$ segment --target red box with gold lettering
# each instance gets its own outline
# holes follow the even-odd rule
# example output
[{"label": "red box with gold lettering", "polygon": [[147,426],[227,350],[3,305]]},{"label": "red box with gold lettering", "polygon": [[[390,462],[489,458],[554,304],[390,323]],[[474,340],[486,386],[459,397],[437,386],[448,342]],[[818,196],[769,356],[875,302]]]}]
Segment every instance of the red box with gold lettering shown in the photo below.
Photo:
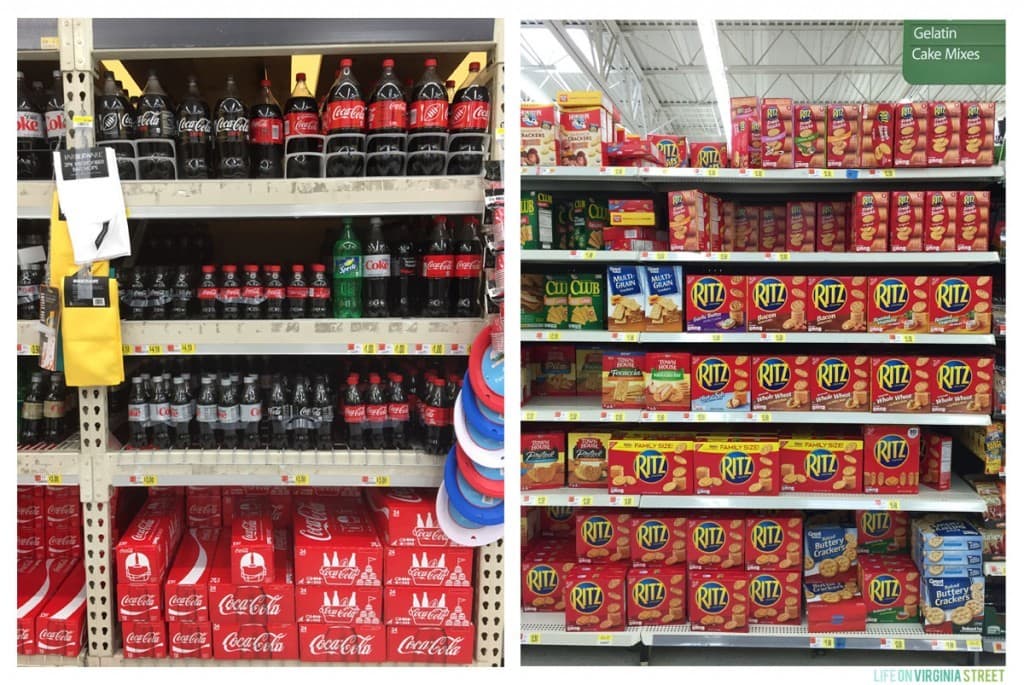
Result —
[{"label": "red box with gold lettering", "polygon": [[748,572],[741,571],[692,571],[689,575],[688,612],[691,630],[698,631],[737,632],[748,632]]}]

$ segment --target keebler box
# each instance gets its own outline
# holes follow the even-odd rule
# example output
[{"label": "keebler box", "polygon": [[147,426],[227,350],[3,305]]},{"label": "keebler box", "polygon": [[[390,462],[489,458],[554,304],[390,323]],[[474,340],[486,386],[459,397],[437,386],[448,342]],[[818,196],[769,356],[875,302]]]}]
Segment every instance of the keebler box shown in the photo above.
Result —
[{"label": "keebler box", "polygon": [[905,512],[881,510],[879,511],[856,511],[855,517],[858,533],[857,545],[859,551],[869,553],[888,554],[908,551],[909,515]]},{"label": "keebler box", "polygon": [[989,237],[990,209],[990,191],[959,191],[957,195],[957,204],[956,231],[954,247],[956,251],[984,251],[988,249]]},{"label": "keebler box", "polygon": [[961,107],[960,142],[959,161],[961,166],[991,166],[993,162],[994,136],[995,130],[995,103],[989,102],[962,102]]},{"label": "keebler box", "polygon": [[861,168],[891,168],[893,164],[894,131],[893,126],[893,105],[889,103],[871,103],[862,105],[861,128],[861,147],[860,164]]},{"label": "keebler box", "polygon": [[956,576],[921,579],[921,605],[925,633],[954,634],[981,634],[985,607],[985,581],[966,572]]},{"label": "keebler box", "polygon": [[606,488],[608,479],[608,451],[612,435],[611,433],[590,432],[569,432],[567,439],[567,462],[568,488]]},{"label": "keebler box", "polygon": [[748,494],[771,495],[779,492],[780,476],[778,453],[780,443],[766,440],[758,442],[733,440],[710,440],[697,441],[694,450],[693,466],[695,485],[694,494],[729,495],[744,495]]},{"label": "keebler box", "polygon": [[868,623],[895,623],[918,622],[920,575],[912,559],[907,555],[887,555],[869,554],[860,556],[858,560],[858,579],[866,606]]},{"label": "keebler box", "polygon": [[989,276],[939,276],[930,278],[929,287],[931,295],[931,333],[953,333],[986,334],[991,332],[991,318],[990,311],[992,295],[992,282]]},{"label": "keebler box", "polygon": [[863,426],[864,446],[864,493],[869,494],[913,494],[918,492],[920,441],[920,429],[915,426],[876,426]]},{"label": "keebler box", "polygon": [[752,411],[810,411],[811,384],[809,362],[811,357],[802,355],[758,355],[751,358],[751,368],[754,380],[753,388]]},{"label": "keebler box", "polygon": [[760,332],[805,331],[807,327],[807,276],[747,276],[747,330],[751,332]]},{"label": "keebler box", "polygon": [[521,166],[556,166],[558,162],[558,148],[559,136],[557,135],[558,119],[557,109],[553,104],[524,103],[520,105],[521,115]]},{"label": "keebler box", "polygon": [[689,576],[688,612],[691,630],[700,631],[709,631],[748,632],[748,574],[744,571],[690,571]]},{"label": "keebler box", "polygon": [[623,564],[607,564],[605,565],[579,566],[566,578],[565,589],[566,604],[565,615],[565,629],[570,632],[583,631],[609,631],[624,630],[626,623],[625,601],[627,566]]},{"label": "keebler box", "polygon": [[872,411],[883,413],[891,412],[902,413],[929,413],[931,409],[931,388],[930,359],[926,357],[871,357],[872,379]]},{"label": "keebler box", "polygon": [[612,439],[609,449],[609,493],[614,494],[690,494],[692,490],[691,480],[688,476],[688,468],[694,446],[692,440],[620,440]]},{"label": "keebler box", "polygon": [[726,143],[722,142],[695,142],[689,144],[689,166],[696,168],[721,168],[727,166],[728,156]]},{"label": "keebler box", "polygon": [[890,191],[889,230],[889,249],[893,252],[923,252],[924,220],[924,191]]},{"label": "keebler box", "polygon": [[924,252],[954,251],[957,232],[957,217],[958,195],[957,191],[925,191],[925,219]]},{"label": "keebler box", "polygon": [[814,251],[821,252],[846,252],[849,238],[848,233],[849,202],[839,202],[827,201],[816,203],[817,216],[816,223],[816,237]]},{"label": "keebler box", "polygon": [[786,243],[785,228],[786,207],[782,205],[772,206],[764,206],[760,208],[760,215],[761,221],[760,226],[759,247],[758,251],[765,252],[786,252]]},{"label": "keebler box", "polygon": [[630,559],[630,514],[612,510],[588,509],[575,513],[575,533],[577,560],[581,563],[603,563]]},{"label": "keebler box", "polygon": [[826,143],[826,162],[827,168],[858,168],[860,160],[860,106],[854,105],[829,104],[826,113],[827,120]]},{"label": "keebler box", "polygon": [[794,168],[825,168],[825,139],[826,135],[825,114],[825,109],[824,105],[799,103],[794,106]]},{"label": "keebler box", "polygon": [[684,352],[648,352],[645,357],[644,376],[644,402],[646,410],[655,411],[686,411],[690,410],[691,384],[691,356]]},{"label": "keebler box", "polygon": [[981,375],[989,376],[993,361],[991,358],[965,357],[931,357],[930,373],[933,384],[932,413],[973,413],[990,414],[992,410],[992,379],[986,380]]},{"label": "keebler box", "polygon": [[683,328],[683,292],[684,284],[681,266],[645,266],[644,271],[646,298],[644,302],[644,330],[656,332],[681,332]]},{"label": "keebler box", "polygon": [[645,269],[641,266],[624,266],[612,265],[607,268],[607,297],[608,307],[607,318],[609,331],[642,331],[644,327],[644,319],[645,303],[647,299]]},{"label": "keebler box", "polygon": [[673,569],[665,567],[635,568],[629,570],[627,576],[627,624],[631,626],[658,625],[685,623],[686,575],[684,569]]},{"label": "keebler box", "polygon": [[936,490],[947,490],[950,486],[951,474],[952,440],[950,436],[931,430],[923,430],[922,435],[922,445],[920,481],[929,485]]},{"label": "keebler box", "polygon": [[855,193],[853,199],[851,207],[850,251],[857,252],[886,252],[888,248],[889,206],[890,197],[887,191],[877,192],[865,191]]},{"label": "keebler box", "polygon": [[644,401],[644,375],[645,353],[638,351],[611,351],[605,350],[603,357],[602,386],[602,407],[608,409],[642,409]]},{"label": "keebler box", "polygon": [[563,487],[565,483],[565,461],[566,457],[565,432],[556,432],[528,433],[524,432],[521,436],[521,490],[555,489]]},{"label": "keebler box", "polygon": [[[801,611],[801,575],[799,571],[790,571],[768,570],[756,571],[748,570],[749,607],[750,611],[749,623],[754,624],[780,624],[800,621]],[[798,549],[797,553],[798,563],[800,554]]]},{"label": "keebler box", "polygon": [[761,101],[761,137],[762,155],[761,168],[793,168],[793,103],[791,99],[785,98],[767,98]]},{"label": "keebler box", "polygon": [[809,202],[787,202],[787,223],[786,232],[787,240],[786,249],[790,252],[815,252],[817,205],[813,200]]},{"label": "keebler box", "polygon": [[800,516],[788,516],[780,514],[776,516],[758,515],[748,515],[745,524],[746,537],[745,558],[745,566],[748,571],[787,570],[800,570],[803,520]]},{"label": "keebler box", "polygon": [[745,519],[732,516],[717,517],[710,515],[700,515],[687,518],[687,540],[686,551],[687,565],[690,570],[729,569],[742,569],[744,562]]},{"label": "keebler box", "polygon": [[781,478],[781,491],[802,492],[862,492],[862,468],[863,442],[856,439],[822,438],[807,436],[780,437],[779,446],[779,467]]},{"label": "keebler box", "polygon": [[893,113],[895,134],[894,141],[894,155],[893,166],[898,167],[926,167],[926,141],[928,125],[927,120],[927,108],[925,103],[900,103],[895,105]]},{"label": "keebler box", "polygon": [[867,297],[866,286],[867,278],[862,276],[810,276],[808,280],[809,296],[807,306],[808,315],[807,326],[808,332],[866,332],[866,319]]},{"label": "keebler box", "polygon": [[692,379],[691,407],[693,411],[750,411],[750,357],[743,355],[723,355],[713,356],[693,355],[691,359]]},{"label": "keebler box", "polygon": [[661,566],[685,565],[687,532],[686,518],[668,513],[664,515],[650,512],[646,512],[632,515],[630,540],[632,565],[636,567]]},{"label": "keebler box", "polygon": [[686,330],[692,332],[715,332],[730,331],[741,332],[745,330],[746,322],[747,278],[742,276],[698,275],[691,275],[686,276]]},{"label": "keebler box", "polygon": [[566,575],[576,567],[575,554],[566,555],[530,555],[521,563],[522,583],[522,607],[524,612],[556,612],[565,610],[564,595],[564,583]]},{"label": "keebler box", "polygon": [[959,166],[961,109],[960,102],[951,102],[936,101],[927,103],[928,123],[926,162],[929,167],[942,166]]},{"label": "keebler box", "polygon": [[868,280],[867,300],[868,322],[868,333],[927,333],[930,327],[928,286],[929,276],[906,277],[902,276],[870,276]]},{"label": "keebler box", "polygon": [[870,362],[867,356],[820,356],[810,357],[810,371],[812,376],[811,389],[811,411],[866,411],[869,406],[870,396]]}]

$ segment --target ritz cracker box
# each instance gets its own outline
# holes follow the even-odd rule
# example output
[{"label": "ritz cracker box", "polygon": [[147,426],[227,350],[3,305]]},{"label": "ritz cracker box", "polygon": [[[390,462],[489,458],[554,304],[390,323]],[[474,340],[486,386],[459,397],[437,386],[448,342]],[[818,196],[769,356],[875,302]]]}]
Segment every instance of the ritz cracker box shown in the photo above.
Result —
[{"label": "ritz cracker box", "polygon": [[780,438],[779,468],[781,479],[781,491],[826,493],[843,491],[857,493],[862,491],[863,440],[837,437],[832,438],[806,435]]},{"label": "ritz cracker box", "polygon": [[931,333],[953,333],[986,334],[991,333],[991,316],[992,278],[988,276],[935,276],[930,279],[929,288],[931,295]]},{"label": "ritz cracker box", "polygon": [[745,519],[734,516],[717,517],[710,515],[700,515],[687,518],[687,536],[686,553],[687,567],[692,572],[696,570],[719,570],[744,568]]},{"label": "ritz cracker box", "polygon": [[694,493],[698,495],[745,495],[749,494],[770,495],[779,493],[780,475],[778,453],[780,444],[776,441],[736,441],[724,439],[718,440],[709,439],[696,443],[693,455]]},{"label": "ritz cracker box", "polygon": [[991,196],[990,191],[959,191],[957,195],[956,228],[954,243],[954,250],[958,252],[971,251],[986,251],[989,247]]},{"label": "ritz cracker box", "polygon": [[748,632],[749,628],[748,615],[748,574],[744,571],[721,571],[711,572],[691,571],[689,575],[689,595],[688,610],[691,631]]},{"label": "ritz cracker box", "polygon": [[801,332],[807,330],[807,276],[747,276],[747,332]]},{"label": "ritz cracker box", "polygon": [[785,234],[786,210],[785,205],[772,205],[760,207],[760,229],[758,251],[763,252],[787,252],[787,243]]},{"label": "ritz cracker box", "polygon": [[919,623],[918,611],[920,604],[920,574],[912,559],[907,555],[887,555],[869,554],[859,557],[858,576],[859,582],[866,605],[868,623]]},{"label": "ritz cracker box", "polygon": [[674,569],[666,567],[638,568],[633,566],[627,573],[627,625],[632,626],[652,626],[685,623],[686,619],[685,599],[686,595],[686,574],[684,568]]},{"label": "ritz cracker box", "polygon": [[575,537],[577,560],[582,564],[600,563],[630,560],[630,514],[613,510],[597,509],[589,509],[575,512]]},{"label": "ritz cracker box", "polygon": [[811,357],[810,369],[813,380],[811,384],[811,411],[866,411],[870,406],[870,359],[866,356],[831,356]]},{"label": "ritz cracker box", "polygon": [[921,101],[914,103],[899,103],[894,106],[894,145],[893,166],[898,168],[903,167],[923,167],[927,166],[926,155],[926,141],[928,125],[927,118],[927,105]]},{"label": "ritz cracker box", "polygon": [[825,160],[825,139],[826,135],[825,114],[825,106],[818,104],[807,104],[801,103],[794,106],[794,167],[822,169],[826,167]]},{"label": "ritz cracker box", "polygon": [[864,445],[864,493],[869,494],[914,494],[918,493],[920,448],[920,429],[916,426],[897,426],[876,425],[863,427]]},{"label": "ritz cracker box", "polygon": [[889,248],[891,252],[922,252],[924,248],[924,228],[925,224],[924,213],[925,193],[921,191],[890,191],[889,228]]},{"label": "ritz cracker box", "polygon": [[750,411],[750,357],[743,355],[720,355],[714,356],[692,355],[692,386],[691,407],[693,411]]},{"label": "ritz cracker box", "polygon": [[692,484],[688,471],[693,452],[694,444],[692,440],[629,439],[623,440],[612,439],[609,450],[609,494],[691,494]]},{"label": "ritz cracker box", "polygon": [[803,520],[800,515],[786,515],[781,512],[776,516],[760,515],[748,515],[745,524],[746,537],[745,558],[745,566],[748,571],[785,571],[794,570],[801,571],[801,555]]},{"label": "ritz cracker box", "polygon": [[855,193],[851,205],[850,236],[849,244],[851,252],[887,252],[889,247],[889,215],[890,193],[886,191],[867,191]]},{"label": "ritz cracker box", "polygon": [[649,512],[633,514],[631,521],[631,562],[634,567],[650,567],[686,565],[687,518],[669,513],[661,514]]},{"label": "ritz cracker box", "polygon": [[817,204],[813,201],[804,201],[802,202],[788,202],[786,212],[786,233],[787,239],[786,250],[790,252],[815,252],[816,238]]},{"label": "ritz cracker box", "polygon": [[767,98],[761,101],[761,135],[762,155],[761,168],[793,168],[793,147],[794,143],[793,124],[793,100],[786,98]]},{"label": "ritz cracker box", "polygon": [[893,105],[889,103],[867,103],[862,106],[860,168],[891,168],[893,164],[894,131],[893,126]]},{"label": "ritz cracker box", "polygon": [[856,105],[831,104],[827,106],[826,159],[826,168],[858,168],[860,160],[860,107]]},{"label": "ritz cracker box", "polygon": [[857,511],[855,517],[858,533],[858,550],[867,553],[888,554],[908,552],[909,516],[907,512],[881,510],[879,511]]},{"label": "ritz cracker box", "polygon": [[725,331],[742,332],[746,330],[747,278],[743,276],[686,275],[686,330],[690,332],[721,332]]},{"label": "ritz cracker box", "polygon": [[754,381],[753,388],[752,411],[810,411],[811,384],[809,363],[811,357],[803,355],[776,355],[758,356],[752,357],[751,368]]},{"label": "ritz cracker box", "polygon": [[565,614],[565,629],[570,632],[581,631],[609,631],[624,630],[626,625],[625,599],[627,564],[596,564],[595,565],[577,566],[567,578],[565,584],[566,609]]},{"label": "ritz cracker box", "polygon": [[867,288],[867,276],[810,276],[808,280],[809,296],[807,304],[808,319],[807,324],[808,332],[866,332]]},{"label": "ritz cracker box", "polygon": [[847,251],[850,240],[849,233],[849,224],[850,202],[820,201],[816,203],[816,229],[815,244],[811,251],[843,253]]},{"label": "ritz cracker box", "polygon": [[[750,611],[749,622],[753,624],[773,624],[796,623],[800,622],[801,606],[801,572],[797,571],[787,571],[769,570],[755,571],[748,568],[749,607]],[[797,554],[798,560],[800,555],[799,548]]]},{"label": "ritz cracker box", "polygon": [[930,372],[933,390],[932,413],[967,413],[992,414],[992,393],[991,370],[994,362],[991,358],[934,356],[930,360]]},{"label": "ritz cracker box", "polygon": [[928,333],[930,328],[928,276],[870,276],[868,280],[867,295],[868,333]]},{"label": "ritz cracker box", "polygon": [[958,222],[957,218],[958,202],[959,196],[957,191],[925,191],[925,219],[924,252],[936,252],[955,251]]},{"label": "ritz cracker box", "polygon": [[872,413],[930,413],[932,402],[932,387],[930,369],[930,358],[926,357],[871,357],[872,379]]}]

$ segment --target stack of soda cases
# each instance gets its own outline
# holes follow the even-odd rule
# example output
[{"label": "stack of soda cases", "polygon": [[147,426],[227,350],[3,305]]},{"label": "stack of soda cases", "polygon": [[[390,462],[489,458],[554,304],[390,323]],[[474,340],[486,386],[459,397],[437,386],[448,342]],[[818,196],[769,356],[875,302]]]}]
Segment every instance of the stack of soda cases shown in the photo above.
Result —
[{"label": "stack of soda cases", "polygon": [[18,486],[17,499],[17,556],[19,561],[26,559],[81,558],[83,551],[82,523],[79,499],[79,490],[77,486]]},{"label": "stack of soda cases", "polygon": [[19,559],[17,569],[17,650],[19,654],[33,655],[37,654],[76,657],[81,653],[85,628],[86,590],[84,564],[76,557],[61,557],[49,559]]},{"label": "stack of soda cases", "polygon": [[32,371],[29,384],[21,405],[18,444],[25,446],[58,444],[68,437],[74,425],[65,421],[68,413],[68,395],[62,372]]},{"label": "stack of soda cases", "polygon": [[[192,491],[198,489],[189,487],[186,498],[186,529],[163,586],[163,600],[164,616],[167,622],[166,651],[171,658],[212,658],[212,611],[209,595],[210,579],[214,571],[215,556],[221,540],[226,534],[220,527],[220,496],[216,496],[216,521],[210,516],[205,517],[195,510],[200,508],[193,499]],[[202,488],[202,490],[219,490],[219,488]],[[203,502],[202,507],[209,508],[209,504]],[[205,499],[206,495],[195,495]]]}]

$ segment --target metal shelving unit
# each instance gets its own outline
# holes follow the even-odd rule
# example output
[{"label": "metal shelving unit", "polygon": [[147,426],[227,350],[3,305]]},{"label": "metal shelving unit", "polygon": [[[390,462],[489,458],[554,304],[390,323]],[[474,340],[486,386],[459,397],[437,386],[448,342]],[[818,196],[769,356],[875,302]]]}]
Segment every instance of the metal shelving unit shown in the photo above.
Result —
[{"label": "metal shelving unit", "polygon": [[18,485],[79,485],[81,468],[79,448],[80,440],[77,432],[58,445],[48,445],[36,447],[20,446],[17,453]]},{"label": "metal shelving unit", "polygon": [[936,253],[914,252],[859,253],[769,252],[699,252],[631,251],[547,250],[521,250],[521,262],[526,263],[612,263],[655,262],[687,264],[716,263],[724,262],[769,265],[779,263],[818,265],[866,265],[881,264],[892,265],[935,264],[938,260],[945,264],[999,264],[998,252],[950,252]]},{"label": "metal shelving unit", "polygon": [[74,666],[85,666],[87,659],[86,650],[84,650],[76,657],[70,657],[62,655],[17,655],[17,666],[23,666],[63,667]]},{"label": "metal shelving unit", "polygon": [[634,333],[587,330],[540,330],[522,329],[520,336],[521,342],[608,343],[680,343],[775,344],[782,343],[835,345],[840,344],[867,345],[898,344],[955,345],[995,345],[994,335],[980,335],[837,333],[697,333],[693,332],[655,333],[640,332]]}]

